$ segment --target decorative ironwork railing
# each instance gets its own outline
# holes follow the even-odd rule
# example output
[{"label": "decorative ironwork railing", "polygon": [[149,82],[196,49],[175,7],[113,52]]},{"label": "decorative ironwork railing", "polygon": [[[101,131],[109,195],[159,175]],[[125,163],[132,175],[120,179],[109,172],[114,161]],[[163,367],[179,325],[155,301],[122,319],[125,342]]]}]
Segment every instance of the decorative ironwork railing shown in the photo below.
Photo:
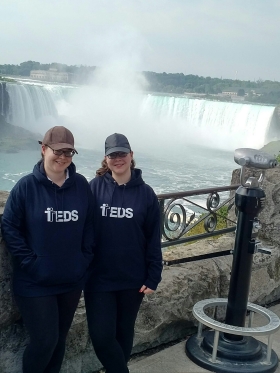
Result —
[{"label": "decorative ironwork railing", "polygon": [[[240,185],[230,185],[232,186],[216,187],[174,193],[158,194],[158,198],[161,212],[161,220],[162,248],[165,248],[176,245],[180,245],[235,231],[236,229],[236,222],[228,217],[228,211],[234,204],[234,195],[230,196],[230,191],[235,191]],[[165,260],[164,264],[168,265],[193,261],[232,254],[231,250],[220,250],[222,251],[193,255],[189,257],[170,260]],[[197,197],[203,196],[203,200],[197,201]],[[199,233],[193,233],[196,229],[198,227]],[[0,210],[0,225],[2,215]],[[230,227],[226,222],[230,222]],[[219,224],[222,220],[223,224]]]},{"label": "decorative ironwork railing", "polygon": [[[208,188],[175,193],[157,194],[161,212],[161,220],[162,248],[183,244],[235,231],[236,229],[236,222],[228,217],[228,210],[234,206],[234,196],[230,195],[230,191],[236,190],[240,185],[233,185],[229,186]],[[190,257],[164,261],[165,265],[175,264],[231,254],[231,250],[223,250],[218,252],[196,255]],[[231,226],[228,226],[229,221]],[[195,232],[198,229],[199,233]]]}]

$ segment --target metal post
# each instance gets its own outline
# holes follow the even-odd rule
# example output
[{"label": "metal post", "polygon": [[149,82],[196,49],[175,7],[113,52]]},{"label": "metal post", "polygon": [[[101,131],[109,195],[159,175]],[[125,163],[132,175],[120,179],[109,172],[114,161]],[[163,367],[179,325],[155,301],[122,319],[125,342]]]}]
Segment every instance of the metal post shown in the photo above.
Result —
[{"label": "metal post", "polygon": [[[229,334],[229,331],[233,332],[235,327],[245,328],[245,321],[247,312],[249,291],[253,258],[253,254],[257,251],[256,239],[260,225],[257,217],[264,205],[265,193],[258,185],[263,180],[264,169],[275,167],[277,163],[274,157],[255,149],[241,148],[236,150],[234,158],[237,163],[242,166],[241,173],[241,185],[236,192],[235,201],[238,212],[238,218],[232,268],[226,312],[225,327],[219,336],[218,328],[213,330],[206,330],[202,332],[202,339],[192,335],[186,342],[186,352],[190,359],[202,367],[214,372],[225,373],[241,372],[248,373],[273,373],[278,368],[278,357],[272,349],[272,338],[269,336],[268,346],[249,335],[241,333]],[[246,180],[244,166],[262,169],[261,178],[250,177]],[[251,327],[253,316],[248,320]],[[198,334],[201,335],[201,329]]]},{"label": "metal post", "polygon": [[[258,214],[262,208],[265,195],[264,191],[258,187],[251,188],[240,186],[236,192],[235,199],[235,203],[238,210],[238,218],[232,268],[229,291],[225,323],[236,326],[245,326],[245,321],[246,317],[250,283],[253,258],[253,255],[255,251],[255,237],[252,237],[253,227],[254,221]],[[230,340],[240,340],[244,337],[230,334],[226,334],[225,337]]]},{"label": "metal post", "polygon": [[252,327],[254,318],[254,312],[252,311],[250,311],[248,325],[248,327]]}]

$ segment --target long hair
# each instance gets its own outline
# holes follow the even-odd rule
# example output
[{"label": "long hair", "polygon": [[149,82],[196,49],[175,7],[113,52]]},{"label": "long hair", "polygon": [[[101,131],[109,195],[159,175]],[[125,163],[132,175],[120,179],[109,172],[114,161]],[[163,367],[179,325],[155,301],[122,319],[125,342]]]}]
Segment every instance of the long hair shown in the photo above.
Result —
[{"label": "long hair", "polygon": [[[108,166],[105,157],[101,163],[101,168],[99,168],[96,172],[96,176],[103,176],[106,172],[110,171],[109,167]],[[135,160],[133,159],[132,158],[131,163],[130,167],[132,171],[135,168],[136,164]]]}]

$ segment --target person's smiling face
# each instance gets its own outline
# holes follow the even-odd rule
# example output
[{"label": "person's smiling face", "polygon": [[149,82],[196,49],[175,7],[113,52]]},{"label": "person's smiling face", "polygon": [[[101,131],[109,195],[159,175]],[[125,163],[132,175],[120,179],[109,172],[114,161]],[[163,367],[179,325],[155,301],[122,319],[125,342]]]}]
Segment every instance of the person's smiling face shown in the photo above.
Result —
[{"label": "person's smiling face", "polygon": [[130,168],[133,155],[133,152],[130,152],[125,154],[127,155],[122,157],[118,156],[115,158],[111,158],[108,156],[106,156],[106,160],[108,167],[112,172],[113,175],[117,175],[119,176],[127,174],[125,173],[130,173]]},{"label": "person's smiling face", "polygon": [[[72,161],[72,157],[67,157],[63,154],[59,156],[54,154],[52,149],[45,145],[42,145],[42,152],[44,156],[44,167],[47,174],[50,173],[60,173],[64,172],[71,163]],[[64,148],[60,150],[70,150],[71,152],[71,149],[66,149]]]}]

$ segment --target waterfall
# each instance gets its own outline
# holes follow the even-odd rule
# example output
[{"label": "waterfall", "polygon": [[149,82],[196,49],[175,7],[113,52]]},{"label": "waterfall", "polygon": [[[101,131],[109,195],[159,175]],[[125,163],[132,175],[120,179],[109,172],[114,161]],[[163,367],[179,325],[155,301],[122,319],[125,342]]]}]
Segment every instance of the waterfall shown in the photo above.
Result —
[{"label": "waterfall", "polygon": [[[6,83],[6,91],[8,94],[10,103],[7,112],[4,114],[6,121],[14,125],[20,126],[31,130],[35,130],[42,119],[56,118],[58,114],[57,107],[58,101],[63,99],[63,87],[54,85],[46,85]],[[1,107],[1,101],[0,102],[0,109]],[[1,94],[0,99],[1,100]]]},{"label": "waterfall", "polygon": [[189,140],[193,143],[227,149],[233,149],[237,147],[248,147],[259,148],[263,146],[266,141],[270,140],[270,124],[276,107],[272,106],[257,105],[246,103],[234,103],[214,101],[184,97],[178,97],[158,96],[149,94],[145,98],[143,104],[142,114],[148,117],[153,117],[155,122],[157,120],[162,128],[169,128],[169,136],[176,135],[185,141]]},{"label": "waterfall", "polygon": [[[125,133],[129,136],[142,137],[147,145],[150,140],[151,148],[155,142],[162,147],[171,142],[181,145],[192,144],[229,150],[239,147],[261,148],[268,141],[279,139],[279,122],[273,115],[275,107],[245,103],[234,103],[214,101],[184,97],[175,97],[149,94],[135,95],[128,92],[121,95],[117,91],[113,94],[102,93],[100,88],[80,88],[55,84],[28,82],[6,83],[6,92],[4,85],[0,85],[0,114],[4,115],[8,123],[20,126],[33,131],[43,132],[57,123],[62,123],[73,125],[73,120],[78,128],[84,128],[84,137],[80,142],[86,145],[88,139],[92,147],[92,139],[103,139],[110,132],[116,131]],[[4,112],[4,92],[8,93],[9,109]],[[63,122],[60,115],[64,116],[65,122]],[[95,128],[97,122],[99,127]],[[131,123],[135,126],[134,130]]]},{"label": "waterfall", "polygon": [[9,113],[7,118],[8,122],[13,124],[18,125],[25,127],[29,127],[29,125],[36,123],[36,120],[42,117],[47,116],[51,116],[55,117],[57,113],[56,107],[53,98],[49,93],[44,87],[16,84],[8,84],[7,89],[11,101]]}]

